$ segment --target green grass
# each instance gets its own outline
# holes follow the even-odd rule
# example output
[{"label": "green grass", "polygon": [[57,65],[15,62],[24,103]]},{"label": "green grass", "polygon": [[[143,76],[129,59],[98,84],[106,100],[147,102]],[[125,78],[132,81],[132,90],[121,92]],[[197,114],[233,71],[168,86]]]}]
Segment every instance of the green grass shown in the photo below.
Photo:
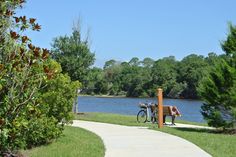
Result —
[{"label": "green grass", "polygon": [[[76,115],[76,119],[92,121],[109,123],[116,124],[132,126],[145,126],[150,128],[156,130],[172,134],[183,138],[195,144],[210,154],[214,157],[235,157],[236,155],[236,135],[232,135],[222,134],[218,131],[203,129],[178,128],[175,128],[165,127],[161,129],[158,129],[157,124],[145,123],[146,124],[136,122],[136,116],[127,116],[114,114],[96,113],[86,113],[83,115]],[[199,123],[196,123],[188,122],[184,121],[176,121],[179,122],[190,124],[200,124]],[[202,125],[206,125],[201,123],[200,123],[201,126]]]},{"label": "green grass", "polygon": [[[136,120],[136,116],[121,115],[117,114],[102,113],[98,113],[92,112],[94,113],[86,113],[83,115],[76,115],[76,119],[92,121],[98,122],[102,122],[115,124],[131,126],[153,126],[153,124],[147,123],[138,123]],[[177,124],[178,123],[190,124],[197,125],[205,126],[208,125],[204,123],[190,122],[182,120],[178,120],[178,116],[176,119]],[[168,115],[165,121],[170,122],[170,118]]]},{"label": "green grass", "polygon": [[236,136],[234,135],[230,135],[222,134],[218,132],[215,131],[215,132],[204,129],[183,128],[172,128],[166,127],[162,129],[153,128],[156,130],[161,131],[175,135],[183,138],[195,144],[210,154],[214,157],[235,157],[236,155]]},{"label": "green grass", "polygon": [[58,139],[54,142],[48,145],[34,148],[30,150],[27,150],[22,152],[25,156],[30,157],[104,157],[105,151],[105,149],[102,140],[96,135],[95,134],[83,129],[74,127],[66,127],[64,131],[64,135]]}]

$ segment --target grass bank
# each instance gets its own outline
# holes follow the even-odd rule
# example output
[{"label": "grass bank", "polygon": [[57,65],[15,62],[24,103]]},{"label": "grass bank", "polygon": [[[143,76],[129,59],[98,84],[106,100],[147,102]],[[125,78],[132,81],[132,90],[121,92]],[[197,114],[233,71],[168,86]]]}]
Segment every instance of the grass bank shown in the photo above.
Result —
[{"label": "grass bank", "polygon": [[[102,122],[116,124],[131,126],[153,126],[152,124],[148,123],[137,123],[136,118],[136,116],[122,115],[117,114],[103,113],[98,113],[92,112],[94,113],[85,113],[83,116],[83,113],[80,117],[80,115],[76,115],[76,119],[92,121],[98,122]],[[177,123],[190,124],[203,126],[207,126],[207,124],[206,123],[188,122],[190,121],[179,120],[177,117],[176,120]],[[166,121],[169,122],[171,121],[169,116],[167,116]]]},{"label": "grass bank", "polygon": [[30,150],[22,151],[23,154],[28,157],[77,157],[75,156],[82,157],[104,157],[105,151],[105,149],[102,140],[96,135],[95,134],[83,129],[74,127],[66,127],[64,131],[64,135],[58,139],[54,142],[48,145],[35,148],[34,148]]},{"label": "grass bank", "polygon": [[[86,113],[83,115],[76,115],[76,119],[92,121],[109,123],[122,125],[135,126],[145,126],[150,128],[156,130],[172,134],[183,138],[195,144],[210,154],[214,157],[235,157],[236,153],[236,135],[230,135],[222,134],[217,131],[213,130],[189,128],[176,128],[164,127],[163,129],[159,129],[157,128],[157,124],[145,123],[146,124],[136,122],[136,116],[129,116],[113,114],[99,113]],[[200,123],[197,123],[187,122],[187,124],[198,124]],[[186,123],[185,121],[177,121],[179,122]],[[206,125],[204,124],[200,124],[201,125]]]}]

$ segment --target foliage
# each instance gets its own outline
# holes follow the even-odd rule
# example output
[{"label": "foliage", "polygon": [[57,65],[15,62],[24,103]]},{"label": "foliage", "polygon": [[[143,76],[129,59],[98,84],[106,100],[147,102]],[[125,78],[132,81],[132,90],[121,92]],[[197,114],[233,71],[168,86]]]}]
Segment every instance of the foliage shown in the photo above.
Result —
[{"label": "foliage", "polygon": [[[41,27],[37,22],[35,18],[28,18],[25,16],[16,17],[14,11],[16,9],[23,6],[24,0],[11,0],[7,1],[1,1],[0,6],[0,156],[6,156],[14,154],[14,151],[19,149],[49,142],[60,135],[63,128],[63,124],[70,120],[69,112],[71,111],[72,105],[71,100],[76,94],[75,89],[80,84],[76,83],[72,83],[68,77],[60,74],[60,65],[49,58],[49,50],[34,46],[28,36],[25,35],[25,30],[30,29],[36,31],[40,31]],[[64,104],[62,104],[61,100],[69,100]],[[61,99],[56,99],[60,95]],[[65,93],[63,96],[60,92]],[[57,96],[53,95],[57,92]]]},{"label": "foliage", "polygon": [[136,57],[132,58],[129,62],[120,62],[112,59],[107,61],[102,69],[96,68],[91,69],[87,77],[88,78],[84,86],[83,92],[89,94],[100,94],[121,95],[125,95],[129,97],[154,97],[156,92],[156,88],[161,87],[164,89],[164,96],[172,98],[198,98],[198,95],[196,89],[200,81],[205,74],[208,69],[210,62],[210,58],[207,60],[201,56],[193,55],[189,55],[181,61],[176,61],[173,56],[163,58],[156,61],[150,58],[145,58],[141,61]]},{"label": "foliage", "polygon": [[201,85],[199,88],[199,92],[205,102],[205,103],[202,107],[202,113],[204,117],[208,122],[209,125],[217,127],[230,128],[236,129],[236,90],[236,69],[235,65],[236,61],[235,59],[236,51],[235,45],[236,41],[236,27],[231,25],[230,26],[230,31],[226,41],[225,40],[222,44],[223,51],[224,49],[226,53],[226,56],[223,56],[214,60],[214,65],[209,72],[209,75],[203,80]]},{"label": "foliage", "polygon": [[90,69],[88,73],[87,78],[83,85],[83,92],[88,94],[93,95],[95,92],[95,84],[99,81],[103,80],[104,76],[104,74],[102,70],[102,69],[94,67],[95,68]]},{"label": "foliage", "polygon": [[222,48],[228,56],[232,57],[232,59],[235,59],[236,55],[236,31],[235,26],[230,23],[229,26],[229,33],[226,40],[221,44]]},{"label": "foliage", "polygon": [[99,94],[107,94],[108,90],[108,85],[106,81],[104,80],[99,80],[101,81],[96,81],[95,85],[94,86],[95,90],[94,88],[94,93]]},{"label": "foliage", "polygon": [[94,59],[94,54],[90,51],[87,38],[86,41],[82,40],[80,26],[79,24],[73,27],[73,31],[71,36],[61,36],[54,39],[52,46],[53,47],[52,51],[52,55],[55,60],[61,64],[63,73],[68,73],[72,80],[78,80],[83,83],[87,80],[86,76],[88,75],[89,67],[94,63],[95,57]]},{"label": "foliage", "polygon": [[52,142],[53,139],[55,139],[55,137],[59,137],[61,135],[62,131],[62,127],[59,126],[57,120],[53,117],[48,117],[45,115],[43,115],[39,117],[31,117],[28,121],[29,124],[26,129],[25,127],[24,134],[26,144],[26,148],[32,148],[32,147],[48,143]]},{"label": "foliage", "polygon": [[53,79],[47,80],[47,81],[43,83],[44,87],[40,91],[40,98],[41,104],[44,104],[43,109],[48,117],[52,117],[55,118],[57,123],[61,123],[62,125],[65,123],[69,122],[72,118],[71,112],[72,110],[72,105],[77,97],[76,91],[81,85],[79,81],[71,81],[70,77],[67,75],[59,73],[61,72],[61,68],[59,64],[55,61],[54,60],[50,60],[50,64],[49,65],[55,69],[53,70],[57,71],[57,73],[54,77]]},{"label": "foliage", "polygon": [[[177,81],[177,70],[176,68],[178,63],[173,56],[169,56],[171,57],[166,57],[155,62],[155,63],[152,69],[152,86],[156,87],[160,87],[162,88],[164,92],[164,96],[166,97],[175,95],[174,92],[175,92],[173,88],[178,84]],[[180,94],[182,92],[180,88],[179,90]],[[176,97],[178,97],[177,95]]]},{"label": "foliage", "polygon": [[183,59],[179,64],[178,69],[178,82],[185,83],[186,83],[187,86],[181,94],[181,97],[188,98],[198,98],[197,87],[199,84],[199,83],[204,76],[207,70],[208,66],[207,62],[205,61],[203,56],[199,56],[194,54],[191,54],[184,58]]},{"label": "foliage", "polygon": [[137,58],[132,58],[128,64],[124,64],[123,62],[122,67],[123,69],[121,73],[121,77],[120,79],[122,83],[121,90],[126,92],[126,96],[131,97],[138,97],[147,96],[147,95],[144,89],[145,83],[147,83],[149,79],[151,79],[149,71],[147,71],[142,67],[137,65],[141,64],[140,63]]},{"label": "foliage", "polygon": [[[37,108],[38,104],[37,92],[42,83],[44,78],[47,74],[43,70],[43,65],[46,61],[48,57],[48,50],[39,48],[31,44],[27,36],[21,35],[27,27],[33,30],[39,30],[40,28],[33,18],[28,19],[24,16],[18,17],[13,17],[15,9],[23,4],[23,1],[3,1],[1,4],[1,35],[0,48],[1,46],[0,59],[1,70],[0,77],[0,96],[1,100],[0,119],[0,154],[9,153],[17,148],[26,146],[25,136],[24,132],[30,124],[29,117],[37,115],[32,113],[31,108]],[[19,30],[14,30],[15,28]]]}]

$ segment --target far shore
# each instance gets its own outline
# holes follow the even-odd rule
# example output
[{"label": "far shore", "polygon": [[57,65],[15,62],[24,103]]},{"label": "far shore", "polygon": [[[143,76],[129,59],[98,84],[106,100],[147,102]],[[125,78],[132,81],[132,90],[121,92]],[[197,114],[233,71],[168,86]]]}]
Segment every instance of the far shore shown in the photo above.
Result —
[{"label": "far shore", "polygon": [[[157,98],[155,97],[128,97],[124,95],[91,95],[83,94],[79,94],[79,96],[95,97],[102,98]],[[201,101],[201,99],[195,99],[181,98],[177,98],[163,97],[166,99],[176,99],[191,100],[197,100]]]},{"label": "far shore", "polygon": [[124,95],[118,95],[120,96],[114,95],[91,95],[81,94],[78,96],[86,96],[95,97],[108,98],[129,98]]}]

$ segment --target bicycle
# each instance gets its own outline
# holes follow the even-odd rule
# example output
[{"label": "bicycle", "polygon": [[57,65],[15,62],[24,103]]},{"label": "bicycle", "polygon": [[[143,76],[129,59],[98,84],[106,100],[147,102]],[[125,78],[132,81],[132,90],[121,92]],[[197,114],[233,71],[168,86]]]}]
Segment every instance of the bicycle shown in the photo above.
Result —
[{"label": "bicycle", "polygon": [[149,122],[148,120],[150,116],[149,115],[150,112],[149,107],[151,110],[151,122],[153,123],[157,121],[157,106],[156,104],[146,103],[141,103],[140,105],[139,103],[139,107],[142,109],[138,112],[137,116],[137,120],[139,123],[143,122],[141,123]]}]

